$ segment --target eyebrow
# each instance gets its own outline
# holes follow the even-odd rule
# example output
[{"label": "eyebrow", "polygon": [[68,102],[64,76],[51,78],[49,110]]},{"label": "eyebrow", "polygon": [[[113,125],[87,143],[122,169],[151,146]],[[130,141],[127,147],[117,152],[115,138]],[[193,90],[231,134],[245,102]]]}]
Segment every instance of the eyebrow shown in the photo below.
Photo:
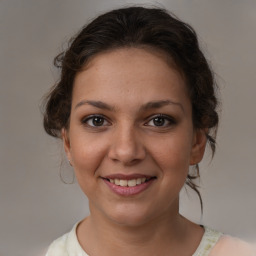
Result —
[{"label": "eyebrow", "polygon": [[182,104],[180,103],[169,100],[162,100],[158,101],[155,101],[149,102],[143,105],[142,104],[141,110],[144,110],[155,109],[163,107],[167,105],[175,105],[181,108],[181,109],[184,113],[184,109]]},{"label": "eyebrow", "polygon": [[75,107],[75,109],[81,106],[86,105],[90,105],[96,107],[100,109],[111,110],[109,111],[114,111],[114,107],[111,106],[101,101],[95,101],[87,100],[83,100],[79,102]]},{"label": "eyebrow", "polygon": [[[158,101],[152,101],[145,104],[140,107],[139,111],[144,111],[152,109],[157,109],[163,107],[167,105],[175,105],[181,108],[181,109],[184,113],[184,109],[182,104],[180,103],[169,100],[162,100]],[[83,100],[82,99],[75,107],[75,109],[81,106],[86,105],[90,105],[100,109],[103,109],[111,111],[115,111],[115,107],[101,101]]]}]

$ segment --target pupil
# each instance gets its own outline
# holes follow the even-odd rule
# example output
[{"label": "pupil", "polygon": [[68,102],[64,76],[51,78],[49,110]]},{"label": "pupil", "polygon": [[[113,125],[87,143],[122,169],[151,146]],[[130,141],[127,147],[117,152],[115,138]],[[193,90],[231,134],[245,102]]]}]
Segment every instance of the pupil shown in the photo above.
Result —
[{"label": "pupil", "polygon": [[153,121],[156,126],[162,126],[164,123],[164,118],[160,117],[158,117],[154,118],[154,121]]},{"label": "pupil", "polygon": [[98,126],[104,125],[103,124],[104,121],[103,118],[99,117],[94,117],[93,120],[93,125]]}]

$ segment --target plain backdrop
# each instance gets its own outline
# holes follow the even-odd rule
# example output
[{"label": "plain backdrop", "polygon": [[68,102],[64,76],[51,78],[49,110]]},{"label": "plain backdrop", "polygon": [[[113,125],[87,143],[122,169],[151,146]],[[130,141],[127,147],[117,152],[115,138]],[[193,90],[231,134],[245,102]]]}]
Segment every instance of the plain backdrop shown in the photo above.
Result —
[{"label": "plain backdrop", "polygon": [[59,76],[52,64],[52,60],[67,44],[67,40],[92,18],[105,11],[131,4],[140,4],[153,5],[166,8],[194,27],[198,34],[203,49],[217,75],[216,77],[221,89],[222,106],[221,121],[217,142],[217,151],[212,163],[209,156],[201,165],[202,176],[200,184],[204,203],[204,213],[201,217],[199,201],[191,190],[183,191],[181,195],[181,211],[186,217],[232,235],[251,241],[256,241],[256,135],[256,99],[256,0],[220,0],[213,1],[196,0],[136,1],[112,0],[107,1],[93,0],[0,0],[0,132],[0,256],[42,256],[52,241],[69,230],[77,220],[78,221],[88,214],[87,200],[76,183],[70,185],[62,183],[59,172],[67,182],[71,182],[73,178],[72,170],[68,165],[64,156],[61,143],[45,134],[42,125],[42,115],[40,111],[41,99]]}]

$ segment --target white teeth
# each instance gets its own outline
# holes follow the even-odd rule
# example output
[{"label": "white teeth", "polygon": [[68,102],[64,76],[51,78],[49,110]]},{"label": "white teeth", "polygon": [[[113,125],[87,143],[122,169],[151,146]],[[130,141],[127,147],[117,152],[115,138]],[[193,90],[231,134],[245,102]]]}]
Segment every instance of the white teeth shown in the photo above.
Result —
[{"label": "white teeth", "polygon": [[136,181],[136,183],[137,185],[142,183],[142,179],[140,178],[139,177]]},{"label": "white teeth", "polygon": [[136,179],[132,179],[134,180],[128,180],[128,185],[129,187],[133,187],[136,186]]},{"label": "white teeth", "polygon": [[127,180],[120,180],[120,186],[124,186],[122,187],[127,186],[128,182]]},{"label": "white teeth", "polygon": [[115,179],[109,179],[109,181],[113,184],[124,187],[130,186],[128,187],[133,187],[135,186],[146,182],[146,178],[144,177],[142,178],[133,179],[129,180]]}]

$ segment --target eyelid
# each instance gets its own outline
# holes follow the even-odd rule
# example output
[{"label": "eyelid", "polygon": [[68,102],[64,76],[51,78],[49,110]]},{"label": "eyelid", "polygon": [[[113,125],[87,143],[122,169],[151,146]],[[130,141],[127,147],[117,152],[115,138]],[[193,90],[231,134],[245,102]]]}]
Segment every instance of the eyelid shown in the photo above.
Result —
[{"label": "eyelid", "polygon": [[[154,114],[147,118],[147,120],[145,124],[144,122],[144,126],[147,126],[160,128],[164,128],[175,125],[177,122],[177,120],[173,117],[168,115],[162,114]],[[86,116],[80,120],[83,125],[85,125],[90,128],[101,128],[112,125],[111,121],[105,115],[101,114],[93,114]],[[168,121],[169,123],[166,125],[161,126],[153,125],[151,125],[147,124],[155,118],[159,118],[158,117],[162,118]],[[98,117],[104,119],[104,122],[107,122],[107,124],[104,124],[100,126],[89,125],[87,122],[92,119]]]},{"label": "eyelid", "polygon": [[[150,116],[147,120],[147,122],[143,125],[148,126],[162,128],[168,127],[176,124],[178,122],[173,117],[168,115],[162,114],[157,114]],[[155,126],[149,125],[147,124],[155,118],[159,117],[167,120],[169,123],[168,125],[160,126]]]},{"label": "eyelid", "polygon": [[[96,128],[94,127],[100,128],[111,125],[111,123],[108,118],[104,115],[100,114],[92,114],[90,115],[85,117],[81,119],[81,123],[88,126],[89,127]],[[108,125],[96,126],[88,125],[87,122],[92,119],[96,117],[103,118],[105,122],[106,120],[108,123]]]}]

